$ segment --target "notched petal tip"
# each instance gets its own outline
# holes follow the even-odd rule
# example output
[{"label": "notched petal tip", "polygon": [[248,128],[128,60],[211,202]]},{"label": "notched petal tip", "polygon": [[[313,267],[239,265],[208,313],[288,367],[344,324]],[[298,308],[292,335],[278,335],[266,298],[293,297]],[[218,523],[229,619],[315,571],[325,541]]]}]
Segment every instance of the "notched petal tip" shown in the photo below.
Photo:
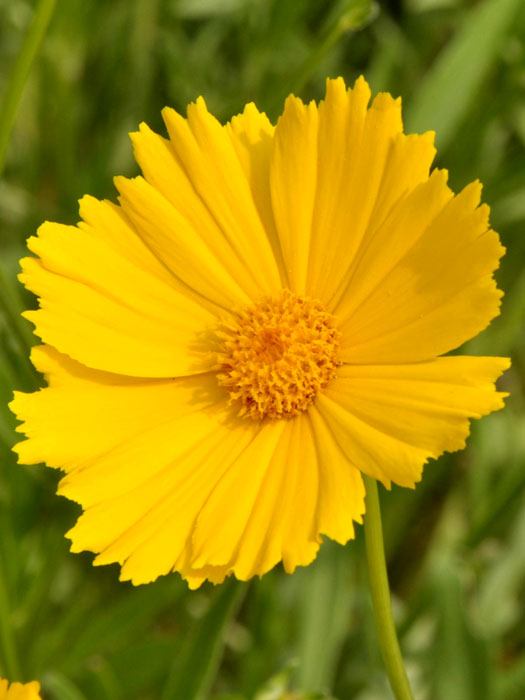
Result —
[{"label": "notched petal tip", "polygon": [[483,185],[479,179],[476,179],[465,186],[456,196],[457,201],[462,203],[465,210],[475,210],[479,207],[481,200]]},{"label": "notched petal tip", "polygon": [[129,132],[128,133],[132,140],[137,137],[143,134],[150,135],[155,133],[149,126],[145,121],[140,121],[138,127],[138,128]]},{"label": "notched petal tip", "polygon": [[266,131],[269,135],[274,131],[274,126],[265,112],[259,110],[256,104],[253,101],[246,104],[243,111],[233,116],[227,124],[235,132],[241,132],[245,131],[252,141],[261,140],[252,138],[256,135],[260,137],[261,132]]},{"label": "notched petal tip", "polygon": [[[26,320],[33,324],[34,328],[32,329],[34,334],[40,337],[36,328],[38,319],[38,315],[39,309],[34,309],[36,310],[31,310],[23,311],[20,315]],[[27,281],[24,275],[20,274],[19,278],[29,290],[31,288],[26,283]]]},{"label": "notched petal tip", "polygon": [[424,139],[428,139],[433,144],[435,143],[436,137],[436,131],[434,130],[428,130],[419,134],[419,136]]},{"label": "notched petal tip", "polygon": [[496,375],[496,379],[502,376],[504,372],[511,368],[512,364],[512,359],[509,357],[493,357],[490,359],[500,364],[499,370],[500,370],[498,375]]},{"label": "notched petal tip", "polygon": [[370,87],[369,84],[363,74],[360,74],[356,79],[354,82],[353,89],[358,88],[360,89],[365,88],[370,91]]},{"label": "notched petal tip", "polygon": [[123,196],[124,194],[128,192],[130,188],[139,183],[136,182],[141,180],[143,176],[126,177],[121,175],[113,176],[113,183],[118,192]]},{"label": "notched petal tip", "polygon": [[317,104],[315,100],[312,100],[307,103],[303,102],[303,100],[291,93],[285,100],[283,112],[279,117],[277,121],[277,127],[283,119],[289,120],[291,119],[296,120],[301,124],[306,118],[314,116],[317,112]]},{"label": "notched petal tip", "polygon": [[[37,254],[36,247],[38,249],[39,239],[44,232],[44,227],[45,223],[41,224],[37,230],[37,235],[33,235],[27,238],[26,245],[29,251]],[[35,259],[31,257],[27,256],[20,259],[20,268],[28,259],[33,260]]]},{"label": "notched petal tip", "polygon": [[347,87],[344,78],[341,76],[337,76],[332,78],[328,76],[325,81],[326,90],[331,89],[341,90],[341,88],[346,91]]},{"label": "notched petal tip", "polygon": [[189,106],[193,106],[194,105],[199,109],[204,111],[207,113],[209,113],[205,99],[202,95],[201,95],[196,98],[194,102],[189,104]]},{"label": "notched petal tip", "polygon": [[393,97],[390,93],[386,92],[379,92],[375,97],[370,108],[379,111],[386,111],[395,110],[401,113],[402,103],[402,97]]},{"label": "notched petal tip", "polygon": [[168,129],[170,123],[173,122],[174,124],[179,123],[187,123],[186,117],[177,112],[173,107],[169,106],[165,106],[161,111],[161,115],[166,126]]}]

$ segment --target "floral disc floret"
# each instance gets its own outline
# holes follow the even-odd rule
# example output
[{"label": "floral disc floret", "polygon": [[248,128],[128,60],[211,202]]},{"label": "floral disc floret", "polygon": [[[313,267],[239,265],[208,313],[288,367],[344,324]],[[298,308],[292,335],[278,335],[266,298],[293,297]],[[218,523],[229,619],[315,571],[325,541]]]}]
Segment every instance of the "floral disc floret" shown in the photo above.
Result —
[{"label": "floral disc floret", "polygon": [[286,289],[278,298],[265,300],[240,313],[236,323],[223,325],[218,334],[222,342],[222,350],[219,354],[219,383],[227,388],[232,402],[240,404],[240,415],[246,415],[258,420],[265,418],[276,419],[293,417],[305,411],[318,394],[335,376],[338,365],[339,333],[335,326],[335,319],[319,301],[301,297]]}]

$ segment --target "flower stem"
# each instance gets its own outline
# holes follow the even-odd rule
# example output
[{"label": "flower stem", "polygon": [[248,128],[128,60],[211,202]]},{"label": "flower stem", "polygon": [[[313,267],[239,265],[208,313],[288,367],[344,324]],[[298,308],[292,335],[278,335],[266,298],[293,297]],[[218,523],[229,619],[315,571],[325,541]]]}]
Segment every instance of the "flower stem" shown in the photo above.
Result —
[{"label": "flower stem", "polygon": [[0,176],[3,170],[8,144],[18,107],[31,66],[44,36],[57,0],[39,0],[30,25],[10,76],[0,110]]},{"label": "flower stem", "polygon": [[366,514],[364,520],[364,527],[370,587],[375,621],[379,644],[391,687],[396,700],[414,700],[409,684],[399,646],[392,614],[390,594],[386,566],[380,508],[376,480],[365,476],[366,496]]}]

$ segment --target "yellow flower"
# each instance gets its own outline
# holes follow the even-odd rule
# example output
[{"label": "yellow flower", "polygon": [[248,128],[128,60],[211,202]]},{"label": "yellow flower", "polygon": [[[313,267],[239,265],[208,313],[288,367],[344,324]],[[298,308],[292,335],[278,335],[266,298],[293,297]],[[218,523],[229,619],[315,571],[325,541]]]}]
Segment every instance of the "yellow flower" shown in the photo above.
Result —
[{"label": "yellow flower", "polygon": [[25,684],[15,682],[10,685],[7,680],[0,678],[0,700],[41,700],[40,691],[40,684],[35,681]]},{"label": "yellow flower", "polygon": [[347,91],[342,79],[328,81],[325,101],[306,105],[291,95],[275,128],[252,103],[224,127],[207,111],[203,98],[188,107],[187,120],[171,109],[163,110],[169,141],[144,126],[131,136],[144,177],[116,179],[121,206],[85,196],[80,203],[81,222],[77,227],[45,222],[28,244],[35,257],[23,259],[21,281],[40,298],[40,309],[26,313],[44,344],[34,350],[33,361],[50,386],[33,394],[16,393],[12,406],[28,439],[15,448],[23,464],[43,462],[66,471],[58,492],[82,505],[84,512],[69,534],[73,551],[97,552],[95,564],[121,563],[121,578],[139,585],[176,569],[194,587],[233,574],[241,580],[266,572],[282,560],[287,573],[314,560],[323,535],[345,544],[364,513],[362,471],[385,484],[414,487],[427,459],[464,447],[470,420],[503,407],[493,382],[509,364],[505,358],[442,356],[482,330],[498,313],[501,295],[491,276],[503,251],[496,233],[489,229],[487,205],[479,205],[481,186],[475,182],[456,195],[448,188],[446,171],[429,169],[435,153],[432,134],[404,135],[400,100],[380,93],[368,108],[370,89],[362,77]]}]

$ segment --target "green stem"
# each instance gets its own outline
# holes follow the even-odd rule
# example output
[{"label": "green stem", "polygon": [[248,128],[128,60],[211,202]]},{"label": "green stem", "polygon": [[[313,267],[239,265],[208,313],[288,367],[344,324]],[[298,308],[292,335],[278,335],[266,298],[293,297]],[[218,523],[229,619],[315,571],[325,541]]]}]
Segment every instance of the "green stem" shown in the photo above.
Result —
[{"label": "green stem", "polygon": [[374,612],[374,616],[379,643],[390,684],[396,700],[413,700],[412,694],[402,658],[392,615],[390,592],[386,566],[380,508],[376,480],[365,476],[366,496],[366,514],[364,520],[364,526],[370,586]]},{"label": "green stem", "polygon": [[31,24],[27,33],[11,74],[0,111],[0,175],[2,174],[9,140],[19,104],[30,69],[44,36],[57,0],[39,0]]}]

